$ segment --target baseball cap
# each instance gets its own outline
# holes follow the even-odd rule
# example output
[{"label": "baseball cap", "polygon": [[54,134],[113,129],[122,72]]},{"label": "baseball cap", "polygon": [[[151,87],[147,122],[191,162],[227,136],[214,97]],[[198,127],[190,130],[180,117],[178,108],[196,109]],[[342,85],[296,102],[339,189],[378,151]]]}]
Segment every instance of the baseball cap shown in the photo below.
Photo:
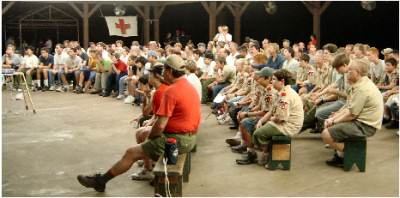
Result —
[{"label": "baseball cap", "polygon": [[162,76],[163,66],[159,65],[155,65],[157,66],[153,66],[151,69],[147,70],[150,72],[156,73]]},{"label": "baseball cap", "polygon": [[161,58],[157,59],[157,62],[159,62],[163,64],[165,64],[166,60],[165,58]]},{"label": "baseball cap", "polygon": [[199,43],[198,45],[197,43],[197,47],[203,46],[207,46],[203,43]]},{"label": "baseball cap", "polygon": [[213,55],[210,53],[206,53],[204,56],[204,57],[209,59],[213,59]]},{"label": "baseball cap", "polygon": [[271,68],[267,67],[265,67],[259,71],[253,73],[256,75],[262,77],[272,77],[275,70]]},{"label": "baseball cap", "polygon": [[386,48],[380,52],[383,54],[389,54],[393,52],[393,49],[389,48]]},{"label": "baseball cap", "polygon": [[185,61],[177,55],[175,54],[173,54],[167,57],[169,58],[166,59],[166,63],[165,64],[169,66],[175,70],[180,71],[184,71],[185,65]]},{"label": "baseball cap", "polygon": [[155,57],[158,57],[158,55],[156,51],[152,50],[150,50],[150,51],[145,54],[147,55],[151,55]]}]

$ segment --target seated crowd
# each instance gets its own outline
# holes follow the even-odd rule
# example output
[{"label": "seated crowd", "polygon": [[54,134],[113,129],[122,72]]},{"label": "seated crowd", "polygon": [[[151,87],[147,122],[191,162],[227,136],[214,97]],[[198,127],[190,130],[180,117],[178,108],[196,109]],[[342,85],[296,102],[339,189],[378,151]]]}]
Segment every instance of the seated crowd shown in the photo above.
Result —
[{"label": "seated crowd", "polygon": [[[239,46],[227,32],[226,28],[221,28],[215,39],[205,44],[182,46],[179,42],[172,46],[168,45],[163,48],[154,40],[143,46],[134,41],[129,49],[119,39],[115,44],[107,45],[103,42],[91,43],[87,51],[76,43],[66,41],[62,44],[56,44],[54,53],[45,48],[41,48],[41,54],[39,58],[33,54],[34,49],[29,46],[23,55],[14,52],[15,46],[9,45],[2,61],[2,68],[12,68],[19,72],[24,72],[30,90],[66,92],[72,88],[76,94],[88,93],[106,97],[111,96],[128,104],[141,105],[141,114],[136,116],[130,123],[141,127],[137,130],[136,139],[138,144],[145,143],[156,120],[164,92],[171,86],[163,77],[164,68],[171,65],[166,63],[177,56],[184,60],[186,78],[194,87],[202,104],[214,103],[211,108],[217,116],[218,124],[229,125],[229,129],[238,130],[236,136],[226,139],[233,152],[245,154],[236,160],[236,164],[248,164],[257,162],[256,147],[263,151],[258,163],[268,168],[269,145],[273,136],[293,136],[310,128],[312,133],[322,133],[322,140],[335,149],[334,158],[325,162],[333,166],[343,166],[343,139],[350,137],[366,137],[371,136],[384,125],[387,129],[398,129],[399,77],[398,68],[399,58],[398,51],[387,48],[381,51],[384,59],[379,58],[379,50],[366,44],[350,44],[339,48],[334,44],[326,44],[320,49],[312,42],[306,48],[302,42],[290,46],[290,41],[285,39],[281,50],[278,43],[270,43],[268,39],[264,39],[261,44],[254,39]],[[132,174],[132,179],[152,179],[153,155],[138,163],[145,165],[139,173]],[[113,177],[110,171],[102,175],[95,176],[102,186]],[[13,82],[13,88],[17,89],[20,82],[16,78]]]}]

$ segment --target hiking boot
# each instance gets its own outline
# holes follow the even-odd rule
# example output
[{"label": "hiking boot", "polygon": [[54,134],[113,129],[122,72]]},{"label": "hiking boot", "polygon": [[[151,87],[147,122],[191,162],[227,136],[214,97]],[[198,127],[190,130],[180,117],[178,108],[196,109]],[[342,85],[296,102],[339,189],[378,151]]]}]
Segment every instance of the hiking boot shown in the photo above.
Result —
[{"label": "hiking boot", "polygon": [[105,97],[109,97],[110,95],[111,94],[106,91],[105,90],[102,96]]},{"label": "hiking boot", "polygon": [[101,174],[97,173],[96,174],[88,176],[84,175],[78,175],[77,178],[80,184],[88,188],[93,188],[98,192],[104,192],[106,186],[104,185],[106,184],[101,184],[99,181]]},{"label": "hiking boot", "polygon": [[328,160],[327,159],[326,164],[330,166],[339,167],[343,168],[344,160],[344,159],[340,157],[336,154],[335,154],[332,160]]},{"label": "hiking boot", "polygon": [[241,132],[237,132],[237,135],[234,137],[226,139],[226,143],[230,145],[231,146],[237,146],[241,144]]},{"label": "hiking boot", "polygon": [[247,151],[247,147],[242,145],[237,145],[239,146],[235,146],[231,148],[231,151],[235,153],[243,153]]},{"label": "hiking boot", "polygon": [[245,165],[253,163],[255,163],[257,159],[257,153],[254,153],[254,154],[248,151],[247,153],[240,158],[235,160],[237,164]]},{"label": "hiking boot", "polygon": [[131,179],[134,180],[152,180],[154,177],[155,176],[151,173],[153,172],[146,169],[148,168],[143,167],[140,171],[131,175]]},{"label": "hiking boot", "polygon": [[398,129],[399,127],[399,121],[397,120],[391,120],[391,121],[383,126],[387,129]]},{"label": "hiking boot", "polygon": [[261,160],[258,160],[258,164],[262,166],[266,166],[269,162],[269,155],[264,153],[262,153],[262,157]]}]

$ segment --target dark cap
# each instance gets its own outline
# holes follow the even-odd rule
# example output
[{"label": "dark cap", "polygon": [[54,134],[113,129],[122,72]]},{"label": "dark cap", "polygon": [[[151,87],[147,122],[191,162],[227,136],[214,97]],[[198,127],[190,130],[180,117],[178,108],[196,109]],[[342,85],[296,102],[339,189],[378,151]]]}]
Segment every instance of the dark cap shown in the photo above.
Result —
[{"label": "dark cap", "polygon": [[204,46],[204,47],[207,46],[203,43],[199,43],[198,45],[197,43],[197,47]]},{"label": "dark cap", "polygon": [[213,59],[213,54],[209,53],[206,53],[204,56],[204,58]]},{"label": "dark cap", "polygon": [[155,65],[157,66],[153,66],[151,69],[147,70],[150,72],[156,73],[162,76],[163,66],[159,65]]}]

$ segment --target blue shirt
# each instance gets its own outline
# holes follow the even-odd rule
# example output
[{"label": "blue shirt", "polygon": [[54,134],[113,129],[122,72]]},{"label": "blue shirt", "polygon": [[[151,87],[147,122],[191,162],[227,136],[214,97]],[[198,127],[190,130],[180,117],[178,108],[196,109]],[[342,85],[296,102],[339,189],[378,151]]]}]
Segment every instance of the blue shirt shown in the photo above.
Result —
[{"label": "blue shirt", "polygon": [[263,69],[265,67],[267,67],[267,64],[262,64],[255,66],[256,65],[251,65],[251,67],[254,67],[252,68],[260,70]]},{"label": "blue shirt", "polygon": [[269,67],[276,70],[282,68],[283,64],[286,60],[281,54],[278,54],[275,60],[275,62],[273,62],[273,57],[272,55],[268,58],[267,67]]}]

